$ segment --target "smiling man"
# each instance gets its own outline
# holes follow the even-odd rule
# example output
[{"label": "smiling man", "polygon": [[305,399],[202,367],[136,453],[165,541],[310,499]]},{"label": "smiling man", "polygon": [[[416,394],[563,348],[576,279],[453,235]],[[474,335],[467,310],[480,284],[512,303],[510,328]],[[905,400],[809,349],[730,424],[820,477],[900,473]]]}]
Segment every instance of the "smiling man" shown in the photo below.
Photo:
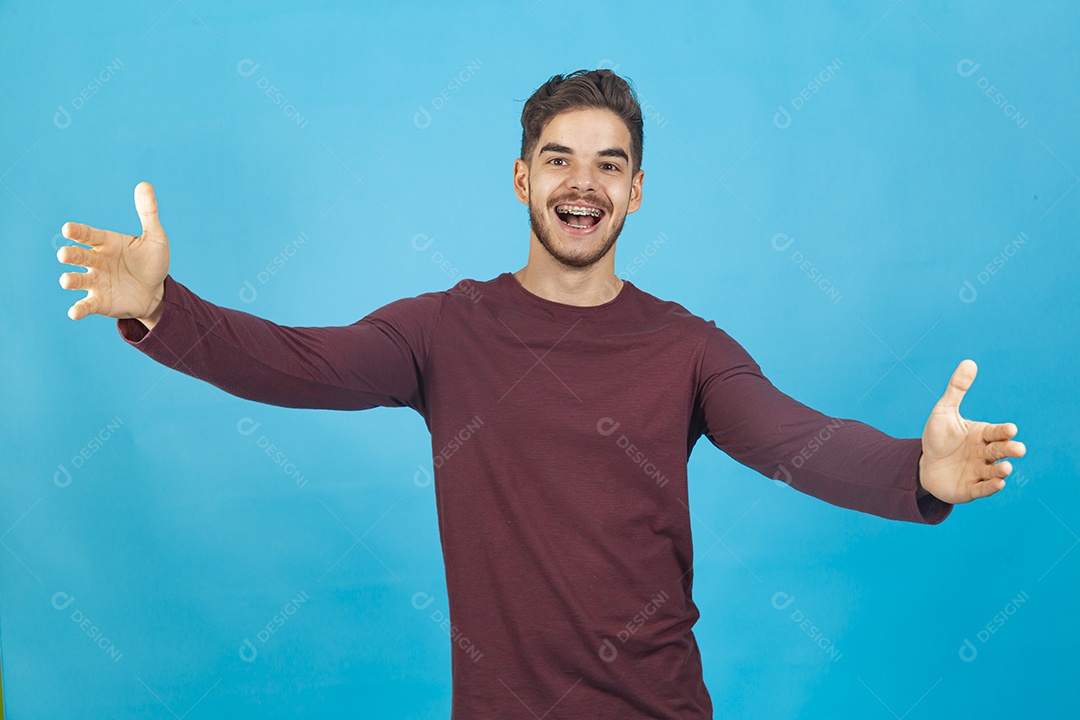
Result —
[{"label": "smiling man", "polygon": [[432,435],[436,495],[453,639],[453,717],[463,720],[495,718],[681,719],[713,717],[693,628],[700,614],[692,599],[693,557],[686,473],[690,453],[701,437],[747,466],[828,503],[890,519],[929,524],[942,522],[955,505],[998,492],[1012,468],[1005,458],[1023,455],[1015,424],[966,421],[958,405],[976,375],[973,361],[961,361],[918,438],[894,438],[856,420],[829,417],[780,392],[743,348],[717,325],[614,276],[615,245],[625,219],[642,204],[642,115],[629,83],[606,69],[552,77],[524,104],[521,157],[514,161],[513,184],[518,200],[528,205],[531,229],[527,264],[518,271],[392,302],[343,327],[289,327],[205,301],[168,274],[169,250],[151,185],[140,182],[134,194],[144,233],[135,237],[68,222],[61,231],[84,246],[62,247],[57,259],[89,270],[61,275],[62,288],[89,290],[68,312],[76,320],[93,313],[115,318],[122,338],[153,359],[245,399],[281,406],[348,410],[407,406],[422,415]]}]

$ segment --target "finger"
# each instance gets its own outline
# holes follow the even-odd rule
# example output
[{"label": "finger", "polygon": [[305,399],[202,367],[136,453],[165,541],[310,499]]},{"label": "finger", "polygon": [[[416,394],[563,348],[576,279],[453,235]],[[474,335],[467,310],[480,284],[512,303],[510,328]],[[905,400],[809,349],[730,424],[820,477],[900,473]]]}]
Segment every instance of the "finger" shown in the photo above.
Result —
[{"label": "finger", "polygon": [[134,196],[136,208],[140,218],[144,234],[159,236],[164,236],[164,230],[159,219],[155,193],[151,184],[144,181],[136,185]]},{"label": "finger", "polygon": [[978,499],[987,497],[994,494],[1004,488],[1006,484],[1004,478],[998,478],[981,481],[971,488],[972,499]]},{"label": "finger", "polygon": [[977,485],[981,483],[1002,480],[1012,472],[1012,465],[1007,461],[989,462],[981,464],[976,467],[971,469],[965,478],[965,484],[973,485]]},{"label": "finger", "polygon": [[68,311],[68,316],[74,320],[79,320],[97,312],[99,305],[96,297],[92,294],[75,303]]},{"label": "finger", "polygon": [[944,393],[936,405],[936,410],[957,410],[965,394],[970,387],[977,373],[977,366],[973,360],[964,359],[957,367],[951,377]]},{"label": "finger", "polygon": [[86,290],[90,288],[91,283],[88,272],[68,272],[62,274],[59,279],[59,283],[64,289],[73,290]]},{"label": "finger", "polygon": [[1016,435],[1018,430],[1017,426],[1012,423],[1002,423],[1000,424],[988,424],[983,430],[983,438],[985,442],[990,442],[1008,439]]},{"label": "finger", "polygon": [[1022,457],[1026,452],[1026,447],[1022,442],[1014,441],[1002,441],[988,444],[984,448],[982,454],[984,460],[988,462],[994,462],[1006,458],[1015,458]]},{"label": "finger", "polygon": [[105,242],[106,237],[104,231],[84,224],[68,222],[61,227],[61,233],[64,237],[86,245],[96,246],[101,245]]},{"label": "finger", "polygon": [[89,268],[97,266],[97,257],[93,251],[77,246],[63,246],[56,253],[57,259],[62,263],[70,265],[76,265]]}]

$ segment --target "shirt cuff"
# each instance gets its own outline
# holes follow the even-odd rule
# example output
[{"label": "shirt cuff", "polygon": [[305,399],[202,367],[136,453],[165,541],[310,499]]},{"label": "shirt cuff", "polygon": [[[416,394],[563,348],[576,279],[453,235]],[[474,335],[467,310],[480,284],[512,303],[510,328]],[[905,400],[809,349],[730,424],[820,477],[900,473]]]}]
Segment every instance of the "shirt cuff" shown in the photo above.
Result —
[{"label": "shirt cuff", "polygon": [[918,494],[918,489],[921,483],[919,475],[919,461],[922,455],[921,449],[916,460],[916,484],[914,492],[918,511],[924,523],[929,524],[939,524],[950,514],[954,506],[953,504],[944,502],[928,492],[928,493],[919,499]]}]

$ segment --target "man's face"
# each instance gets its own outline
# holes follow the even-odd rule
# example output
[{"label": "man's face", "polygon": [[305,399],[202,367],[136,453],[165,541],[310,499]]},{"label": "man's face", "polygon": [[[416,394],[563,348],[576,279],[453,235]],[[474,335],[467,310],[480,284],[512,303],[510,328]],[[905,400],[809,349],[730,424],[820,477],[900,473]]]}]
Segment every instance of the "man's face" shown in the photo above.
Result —
[{"label": "man's face", "polygon": [[[606,256],[615,244],[628,213],[636,211],[640,205],[643,171],[639,169],[635,177],[631,177],[630,146],[631,140],[628,126],[614,113],[605,109],[576,109],[558,114],[545,125],[528,164],[520,159],[515,160],[515,192],[522,202],[528,204],[532,231],[540,243],[554,259],[566,266],[581,268],[591,266]],[[575,214],[565,211],[572,207],[591,214]]]}]

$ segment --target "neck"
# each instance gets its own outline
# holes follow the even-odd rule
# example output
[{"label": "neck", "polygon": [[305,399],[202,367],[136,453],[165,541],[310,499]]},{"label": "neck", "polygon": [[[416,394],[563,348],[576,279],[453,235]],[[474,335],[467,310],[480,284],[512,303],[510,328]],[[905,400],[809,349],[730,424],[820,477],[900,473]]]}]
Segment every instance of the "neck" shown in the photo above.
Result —
[{"label": "neck", "polygon": [[568,267],[555,260],[544,251],[545,260],[531,252],[527,265],[513,274],[525,290],[544,299],[563,304],[583,307],[601,305],[614,299],[622,289],[623,281],[614,274],[613,251],[599,261],[586,268]]}]

